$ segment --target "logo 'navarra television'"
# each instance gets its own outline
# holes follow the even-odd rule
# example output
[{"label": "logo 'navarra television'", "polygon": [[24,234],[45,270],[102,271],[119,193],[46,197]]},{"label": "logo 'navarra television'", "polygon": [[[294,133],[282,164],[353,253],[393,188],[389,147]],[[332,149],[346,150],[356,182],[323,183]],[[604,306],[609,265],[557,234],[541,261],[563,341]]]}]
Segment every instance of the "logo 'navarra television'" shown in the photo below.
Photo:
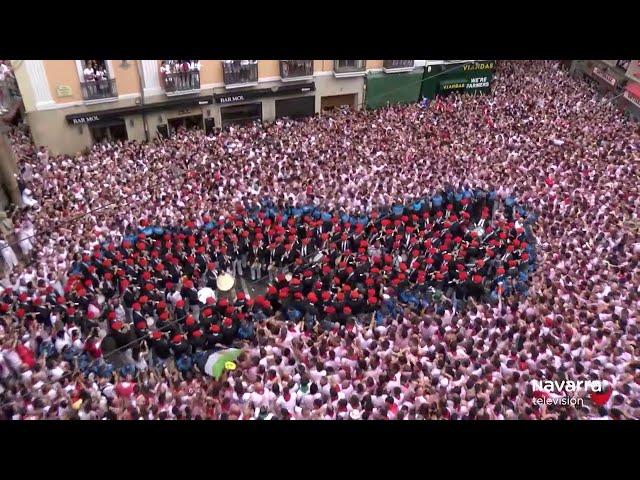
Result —
[{"label": "logo 'navarra television'", "polygon": [[564,392],[575,392],[584,389],[593,392],[603,392],[604,388],[602,382],[599,380],[576,381],[568,380],[559,381],[543,380],[532,380],[532,386],[534,390],[545,391],[549,393]]}]

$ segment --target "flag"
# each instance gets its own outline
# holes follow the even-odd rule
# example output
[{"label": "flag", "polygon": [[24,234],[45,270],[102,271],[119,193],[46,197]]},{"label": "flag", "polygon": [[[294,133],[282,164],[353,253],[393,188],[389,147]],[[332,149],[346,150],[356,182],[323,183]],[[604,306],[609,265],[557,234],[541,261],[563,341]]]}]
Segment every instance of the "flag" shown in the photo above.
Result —
[{"label": "flag", "polygon": [[236,366],[235,361],[241,352],[240,349],[231,348],[229,349],[221,350],[211,354],[206,361],[204,368],[205,373],[213,377],[214,377],[217,381],[225,370],[235,370]]}]

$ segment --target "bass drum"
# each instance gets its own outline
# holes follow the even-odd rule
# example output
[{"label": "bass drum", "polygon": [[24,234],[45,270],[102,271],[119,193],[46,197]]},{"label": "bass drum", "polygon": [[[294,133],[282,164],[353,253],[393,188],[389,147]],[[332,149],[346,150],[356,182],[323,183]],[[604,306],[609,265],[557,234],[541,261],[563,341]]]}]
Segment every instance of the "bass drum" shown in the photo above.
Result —
[{"label": "bass drum", "polygon": [[231,303],[235,302],[236,298],[235,283],[235,279],[231,274],[225,273],[218,276],[216,281],[217,291],[217,295],[218,299],[225,298]]}]

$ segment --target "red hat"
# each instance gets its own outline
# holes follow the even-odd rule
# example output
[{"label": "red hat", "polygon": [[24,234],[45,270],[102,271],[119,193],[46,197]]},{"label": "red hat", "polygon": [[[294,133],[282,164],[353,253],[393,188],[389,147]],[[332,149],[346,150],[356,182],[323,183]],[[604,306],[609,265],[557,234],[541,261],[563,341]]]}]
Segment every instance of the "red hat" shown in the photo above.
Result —
[{"label": "red hat", "polygon": [[201,336],[202,336],[203,332],[199,329],[192,332],[192,336],[198,338]]},{"label": "red hat", "polygon": [[377,303],[377,298],[372,296],[368,298],[367,301],[369,304],[374,305]]},{"label": "red hat", "polygon": [[21,302],[25,302],[27,299],[27,294],[24,292],[23,292],[19,294],[18,299]]},{"label": "red hat", "polygon": [[504,275],[505,273],[505,269],[502,267],[498,267],[496,270],[496,274],[499,275]]},{"label": "red hat", "polygon": [[134,304],[133,302],[132,309],[135,310],[136,310],[136,311],[141,309],[141,307],[140,303],[136,302]]},{"label": "red hat", "polygon": [[114,330],[119,331],[122,329],[123,325],[123,323],[119,321],[118,321],[111,323],[111,328]]},{"label": "red hat", "polygon": [[239,291],[237,294],[237,300],[243,300],[245,299],[245,295],[244,291]]},{"label": "red hat", "polygon": [[22,318],[25,314],[25,310],[21,307],[22,308],[18,308],[16,312],[16,316],[19,318]]},{"label": "red hat", "polygon": [[154,331],[152,334],[152,338],[155,340],[157,340],[161,338],[162,334],[162,332],[158,331]]},{"label": "red hat", "polygon": [[182,335],[178,334],[177,334],[172,338],[172,342],[175,343],[179,343],[181,342],[183,338]]},{"label": "red hat", "polygon": [[185,322],[187,326],[191,326],[195,324],[195,320],[192,315],[188,315]]},{"label": "red hat", "polygon": [[144,321],[140,321],[135,324],[135,327],[140,330],[144,329],[147,327],[147,323]]},{"label": "red hat", "polygon": [[163,309],[166,308],[166,302],[164,301],[159,301],[156,306],[158,311]]},{"label": "red hat", "polygon": [[209,329],[211,332],[215,333],[219,333],[220,331],[220,326],[217,324],[212,324]]},{"label": "red hat", "polygon": [[181,299],[176,302],[176,307],[179,308],[183,308],[185,305],[185,301]]},{"label": "red hat", "polygon": [[308,296],[307,294],[307,298],[311,303],[315,303],[319,300],[314,292],[309,292]]},{"label": "red hat", "polygon": [[357,298],[358,298],[359,294],[360,293],[356,290],[352,290],[350,294],[350,297],[354,299]]},{"label": "red hat", "polygon": [[472,276],[472,280],[473,282],[478,284],[482,282],[483,278],[482,276],[476,274]]},{"label": "red hat", "polygon": [[159,315],[159,319],[162,320],[167,320],[169,317],[169,313],[168,311],[164,311]]},{"label": "red hat", "polygon": [[229,317],[225,317],[223,321],[223,325],[228,328],[232,326],[232,319]]},{"label": "red hat", "polygon": [[327,302],[330,298],[330,293],[327,291],[322,291],[321,296],[322,300],[325,302]]},{"label": "red hat", "polygon": [[340,292],[336,294],[336,299],[340,302],[344,301],[344,293]]},{"label": "red hat", "polygon": [[347,315],[350,315],[352,312],[351,308],[349,306],[345,306],[343,309],[343,313]]}]

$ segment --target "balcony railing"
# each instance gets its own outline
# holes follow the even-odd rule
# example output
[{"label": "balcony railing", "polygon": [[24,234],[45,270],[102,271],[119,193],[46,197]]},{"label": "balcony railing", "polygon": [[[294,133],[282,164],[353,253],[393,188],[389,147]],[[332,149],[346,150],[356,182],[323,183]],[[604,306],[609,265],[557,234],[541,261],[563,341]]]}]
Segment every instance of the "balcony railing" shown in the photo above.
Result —
[{"label": "balcony railing", "polygon": [[385,71],[393,71],[410,70],[414,68],[414,60],[383,60],[383,67]]},{"label": "balcony railing", "polygon": [[193,69],[193,71],[164,74],[163,78],[164,88],[167,94],[198,90],[200,89],[200,82],[199,71]]},{"label": "balcony railing", "polygon": [[112,98],[117,96],[116,82],[115,79],[106,79],[106,80],[83,82],[81,84],[82,95],[84,100],[94,100]]},{"label": "balcony railing", "polygon": [[365,60],[334,60],[334,73],[337,75],[343,75],[347,76],[363,74],[365,70]]},{"label": "balcony railing", "polygon": [[258,66],[257,61],[246,61],[239,60],[235,61],[222,61],[224,82],[226,86],[252,84],[256,84],[258,81]]},{"label": "balcony railing", "polygon": [[280,76],[283,81],[289,80],[293,80],[305,77],[309,77],[313,76],[314,69],[313,66],[313,60],[280,60]]}]

